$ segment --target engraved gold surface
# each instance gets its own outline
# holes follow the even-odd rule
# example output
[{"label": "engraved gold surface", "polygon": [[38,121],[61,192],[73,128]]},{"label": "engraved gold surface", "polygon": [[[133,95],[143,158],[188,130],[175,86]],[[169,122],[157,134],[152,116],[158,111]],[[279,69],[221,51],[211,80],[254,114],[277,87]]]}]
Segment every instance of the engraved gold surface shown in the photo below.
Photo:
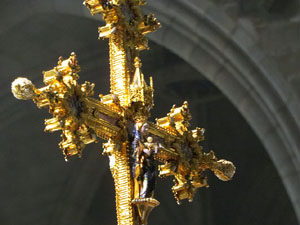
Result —
[{"label": "engraved gold surface", "polygon": [[[144,16],[139,8],[146,3],[142,0],[85,0],[84,4],[88,7],[92,15],[101,13],[106,24],[99,28],[99,38],[109,38],[110,64],[110,94],[100,96],[99,100],[92,98],[94,85],[88,81],[80,85],[78,81],[80,68],[75,53],[71,53],[68,59],[59,58],[58,65],[51,70],[43,72],[44,87],[37,89],[27,78],[17,78],[12,84],[12,92],[16,98],[24,100],[32,99],[39,108],[47,106],[53,117],[45,120],[45,131],[52,132],[62,130],[62,140],[59,145],[66,160],[71,156],[76,155],[81,156],[83,150],[86,145],[97,141],[97,136],[107,141],[103,146],[103,153],[109,157],[110,163],[110,169],[115,183],[117,216],[119,225],[138,225],[147,224],[147,219],[152,209],[160,204],[153,196],[153,190],[148,197],[141,196],[144,187],[148,188],[148,179],[141,180],[141,175],[150,154],[154,154],[154,159],[161,163],[158,167],[160,177],[174,176],[175,185],[171,188],[178,203],[185,199],[192,201],[197,189],[201,187],[208,187],[207,178],[204,172],[209,169],[220,179],[224,181],[231,180],[235,172],[235,167],[230,161],[217,159],[213,151],[205,153],[199,142],[204,141],[204,128],[189,129],[189,122],[192,117],[186,100],[181,107],[174,105],[166,117],[156,119],[156,124],[148,121],[153,104],[153,82],[151,77],[149,84],[144,80],[139,52],[148,48],[148,42],[145,35],[158,29],[160,24],[152,13]],[[132,131],[144,136],[138,142],[136,149],[131,149]],[[137,151],[137,156],[133,156],[133,151]],[[134,158],[136,165],[131,162]],[[132,172],[133,167],[135,172],[133,176]]]}]

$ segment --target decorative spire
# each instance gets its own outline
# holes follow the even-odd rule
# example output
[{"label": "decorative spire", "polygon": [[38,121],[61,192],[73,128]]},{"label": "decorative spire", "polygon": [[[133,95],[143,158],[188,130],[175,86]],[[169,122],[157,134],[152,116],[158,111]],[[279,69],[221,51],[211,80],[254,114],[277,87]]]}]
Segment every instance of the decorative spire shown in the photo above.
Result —
[{"label": "decorative spire", "polygon": [[130,87],[130,99],[131,103],[136,102],[140,102],[145,106],[150,109],[153,105],[153,93],[152,80],[150,77],[150,86],[148,86],[144,80],[144,75],[141,70],[142,63],[139,57],[135,57],[134,61],[135,71]]},{"label": "decorative spire", "polygon": [[135,57],[134,61],[135,71],[134,76],[132,82],[132,84],[131,85],[135,87],[141,87],[141,89],[144,85],[144,76],[142,72],[141,73],[141,68],[142,64],[140,59],[138,58],[140,57]]}]

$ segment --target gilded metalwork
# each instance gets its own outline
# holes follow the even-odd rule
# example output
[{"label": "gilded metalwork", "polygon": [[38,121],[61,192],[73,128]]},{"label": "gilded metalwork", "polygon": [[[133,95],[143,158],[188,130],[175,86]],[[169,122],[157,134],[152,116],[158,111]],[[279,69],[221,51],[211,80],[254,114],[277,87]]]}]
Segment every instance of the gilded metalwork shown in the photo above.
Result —
[{"label": "gilded metalwork", "polygon": [[224,181],[230,180],[235,172],[235,166],[230,162],[222,159],[218,160],[213,152],[205,153],[199,142],[204,141],[204,128],[189,129],[191,117],[187,100],[180,106],[174,105],[166,117],[156,119],[156,124],[148,121],[150,111],[154,105],[153,98],[154,91],[152,77],[148,86],[141,69],[142,65],[139,56],[139,52],[148,48],[148,42],[145,34],[156,30],[161,26],[153,14],[143,16],[139,7],[146,3],[142,0],[85,0],[84,3],[93,15],[99,13],[103,14],[106,25],[99,28],[99,38],[108,38],[110,51],[110,84],[111,94],[101,95],[99,100],[92,98],[94,85],[88,81],[81,85],[77,82],[80,69],[75,53],[71,53],[68,59],[59,58],[58,65],[51,70],[43,72],[45,87],[37,89],[27,78],[17,78],[12,84],[12,92],[16,98],[24,100],[32,99],[39,108],[47,106],[53,117],[45,120],[45,131],[52,132],[62,130],[62,140],[59,145],[66,160],[71,156],[76,155],[81,156],[83,150],[86,145],[97,141],[97,136],[108,141],[103,146],[103,154],[108,156],[110,161],[110,168],[115,184],[118,225],[145,225],[152,209],[160,204],[154,197],[156,174],[155,161],[161,162],[158,167],[159,177],[174,176],[175,185],[171,188],[178,203],[185,199],[192,200],[198,188],[208,186],[205,170],[211,170],[220,179]]}]

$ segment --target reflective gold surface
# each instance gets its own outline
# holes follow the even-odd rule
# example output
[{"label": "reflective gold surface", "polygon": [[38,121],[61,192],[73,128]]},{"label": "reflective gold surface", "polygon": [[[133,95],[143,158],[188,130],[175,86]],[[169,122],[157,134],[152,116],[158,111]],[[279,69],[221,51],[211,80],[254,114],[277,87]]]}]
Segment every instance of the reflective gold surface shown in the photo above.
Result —
[{"label": "reflective gold surface", "polygon": [[108,38],[110,53],[110,94],[100,96],[99,100],[90,97],[94,94],[94,84],[87,82],[83,84],[78,83],[80,69],[75,53],[71,53],[68,59],[59,58],[58,65],[51,70],[43,72],[45,87],[37,89],[27,78],[17,78],[12,84],[12,92],[16,98],[24,100],[32,99],[39,108],[47,106],[53,117],[45,120],[45,131],[52,132],[62,130],[62,140],[59,145],[66,160],[71,156],[76,155],[81,156],[83,150],[86,145],[97,141],[97,136],[108,141],[103,146],[103,153],[110,158],[110,168],[115,184],[118,225],[138,225],[147,224],[147,219],[152,209],[160,204],[154,199],[155,173],[154,160],[160,162],[158,168],[160,177],[174,176],[175,185],[171,188],[178,203],[185,199],[192,201],[197,189],[201,187],[208,187],[207,179],[204,173],[205,170],[211,170],[220,179],[224,181],[230,180],[235,172],[235,166],[230,162],[222,159],[218,160],[213,152],[205,153],[199,142],[204,141],[204,128],[189,129],[189,122],[192,117],[186,100],[181,107],[174,105],[166,117],[156,119],[156,124],[148,121],[150,111],[154,105],[153,98],[154,91],[152,77],[148,85],[144,78],[139,52],[148,48],[148,42],[144,34],[157,30],[160,26],[153,14],[143,15],[140,10],[140,6],[144,5],[146,1],[138,0],[85,0],[84,4],[88,7],[93,15],[99,13],[103,14],[106,25],[99,28],[99,38]]}]

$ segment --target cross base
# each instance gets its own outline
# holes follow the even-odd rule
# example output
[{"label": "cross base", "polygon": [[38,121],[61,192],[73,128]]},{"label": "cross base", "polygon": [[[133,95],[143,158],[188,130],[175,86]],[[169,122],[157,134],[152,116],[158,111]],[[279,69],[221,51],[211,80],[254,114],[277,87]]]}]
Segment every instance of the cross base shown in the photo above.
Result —
[{"label": "cross base", "polygon": [[137,208],[138,214],[139,212],[140,225],[147,225],[148,217],[150,214],[153,208],[154,208],[160,204],[160,202],[153,198],[135,198],[137,199],[133,199],[132,202]]}]

